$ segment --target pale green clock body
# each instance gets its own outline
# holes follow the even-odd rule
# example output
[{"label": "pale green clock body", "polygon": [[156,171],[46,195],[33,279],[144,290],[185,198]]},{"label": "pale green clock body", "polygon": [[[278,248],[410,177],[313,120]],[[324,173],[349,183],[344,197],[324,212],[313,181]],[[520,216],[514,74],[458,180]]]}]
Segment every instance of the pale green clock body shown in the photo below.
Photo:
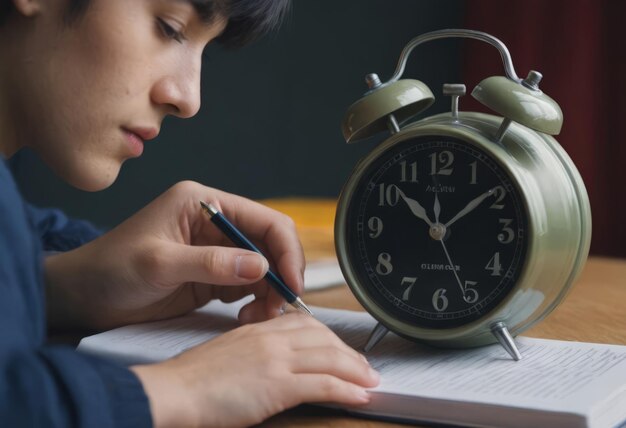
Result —
[{"label": "pale green clock body", "polygon": [[[368,312],[387,328],[405,337],[439,346],[462,347],[485,345],[496,341],[492,331],[493,325],[502,321],[514,336],[527,329],[550,313],[564,297],[581,271],[588,254],[591,236],[591,216],[589,202],[583,181],[569,157],[553,137],[512,122],[499,142],[495,137],[504,118],[480,113],[459,112],[456,116],[449,113],[433,116],[405,126],[377,147],[358,164],[343,188],[339,201],[335,225],[335,242],[341,268],[353,293]],[[355,189],[370,165],[392,146],[420,136],[439,137],[457,139],[484,152],[505,171],[518,189],[527,220],[527,248],[518,280],[506,297],[493,309],[480,318],[469,323],[451,328],[425,328],[404,321],[372,299],[357,277],[355,261],[347,251],[349,205]]]},{"label": "pale green clock body", "polygon": [[[522,358],[513,338],[547,316],[564,298],[584,266],[591,241],[591,212],[586,188],[573,162],[552,136],[559,134],[564,119],[559,105],[538,87],[543,74],[531,69],[523,80],[515,71],[508,49],[500,40],[484,32],[462,29],[437,30],[413,38],[402,51],[394,75],[383,83],[375,72],[364,76],[369,90],[348,108],[342,124],[344,139],[351,143],[388,130],[392,135],[358,163],[340,194],[335,223],[335,243],[340,265],[350,288],[365,309],[379,321],[363,349],[372,349],[389,330],[407,338],[440,346],[469,347],[499,342],[515,361]],[[429,87],[419,80],[401,78],[411,51],[422,43],[445,38],[468,38],[488,43],[499,51],[506,75],[486,77],[471,91],[472,96],[499,116],[461,111],[458,105],[467,88],[462,84],[444,84],[443,94],[451,97],[451,111],[410,123],[410,119],[425,110],[435,99]]]}]

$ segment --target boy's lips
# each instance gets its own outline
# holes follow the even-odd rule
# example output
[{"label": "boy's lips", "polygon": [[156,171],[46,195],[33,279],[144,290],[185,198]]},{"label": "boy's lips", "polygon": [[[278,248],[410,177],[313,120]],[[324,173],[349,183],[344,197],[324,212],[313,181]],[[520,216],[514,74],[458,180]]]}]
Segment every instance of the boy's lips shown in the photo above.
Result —
[{"label": "boy's lips", "polygon": [[132,128],[124,128],[125,131],[129,133],[134,134],[140,139],[145,142],[145,141],[153,139],[157,137],[159,133],[159,129],[152,127],[134,127]]},{"label": "boy's lips", "polygon": [[138,157],[142,155],[144,149],[144,145],[145,141],[150,140],[154,138],[159,134],[159,129],[152,127],[137,127],[129,128],[123,127],[122,130],[124,134],[129,145],[132,157]]},{"label": "boy's lips", "polygon": [[151,139],[155,138],[158,134],[158,130],[155,128],[121,128],[124,134],[128,143],[130,149],[130,153],[132,157],[137,157],[141,156],[144,150],[144,142]]}]

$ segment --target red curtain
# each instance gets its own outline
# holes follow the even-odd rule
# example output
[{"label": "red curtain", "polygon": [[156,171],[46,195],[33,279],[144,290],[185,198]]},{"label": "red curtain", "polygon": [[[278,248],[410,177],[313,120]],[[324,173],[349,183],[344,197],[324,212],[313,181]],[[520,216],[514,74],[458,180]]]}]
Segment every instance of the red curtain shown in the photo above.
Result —
[{"label": "red curtain", "polygon": [[[518,75],[524,78],[530,69],[540,71],[544,77],[540,85],[543,91],[557,101],[563,110],[564,122],[562,132],[556,138],[572,158],[584,180],[590,197],[593,222],[591,250],[592,254],[626,257],[626,99],[626,37],[622,31],[626,14],[626,2],[605,0],[527,0],[523,2],[513,2],[498,0],[467,0],[466,5],[465,27],[490,33],[504,42],[509,49]],[[489,45],[476,41],[467,41],[464,50],[464,79],[469,91],[482,79],[491,75],[504,75],[499,54]],[[483,106],[465,97],[463,109],[486,111]]]}]

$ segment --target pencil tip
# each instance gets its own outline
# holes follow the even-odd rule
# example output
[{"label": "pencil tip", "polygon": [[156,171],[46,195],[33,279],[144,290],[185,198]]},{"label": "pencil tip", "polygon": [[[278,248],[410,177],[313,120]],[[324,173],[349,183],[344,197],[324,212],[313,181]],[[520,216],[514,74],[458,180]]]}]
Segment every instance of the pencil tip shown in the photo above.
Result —
[{"label": "pencil tip", "polygon": [[199,202],[201,206],[208,214],[212,216],[216,214],[218,211],[217,209],[210,204],[208,204],[203,201],[199,201]]},{"label": "pencil tip", "polygon": [[297,309],[306,314],[311,315],[309,316],[314,316],[312,312],[304,303],[298,296],[291,304]]}]

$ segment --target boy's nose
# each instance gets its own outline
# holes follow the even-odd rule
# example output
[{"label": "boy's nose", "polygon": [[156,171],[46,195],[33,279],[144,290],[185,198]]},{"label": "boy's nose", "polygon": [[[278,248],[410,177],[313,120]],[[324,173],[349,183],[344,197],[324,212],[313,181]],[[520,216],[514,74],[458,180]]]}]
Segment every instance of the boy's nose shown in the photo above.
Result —
[{"label": "boy's nose", "polygon": [[159,105],[164,105],[168,106],[168,113],[181,118],[189,118],[197,114],[200,108],[200,67],[181,67],[173,73],[163,77],[157,82],[153,88],[151,97],[153,102]]}]

